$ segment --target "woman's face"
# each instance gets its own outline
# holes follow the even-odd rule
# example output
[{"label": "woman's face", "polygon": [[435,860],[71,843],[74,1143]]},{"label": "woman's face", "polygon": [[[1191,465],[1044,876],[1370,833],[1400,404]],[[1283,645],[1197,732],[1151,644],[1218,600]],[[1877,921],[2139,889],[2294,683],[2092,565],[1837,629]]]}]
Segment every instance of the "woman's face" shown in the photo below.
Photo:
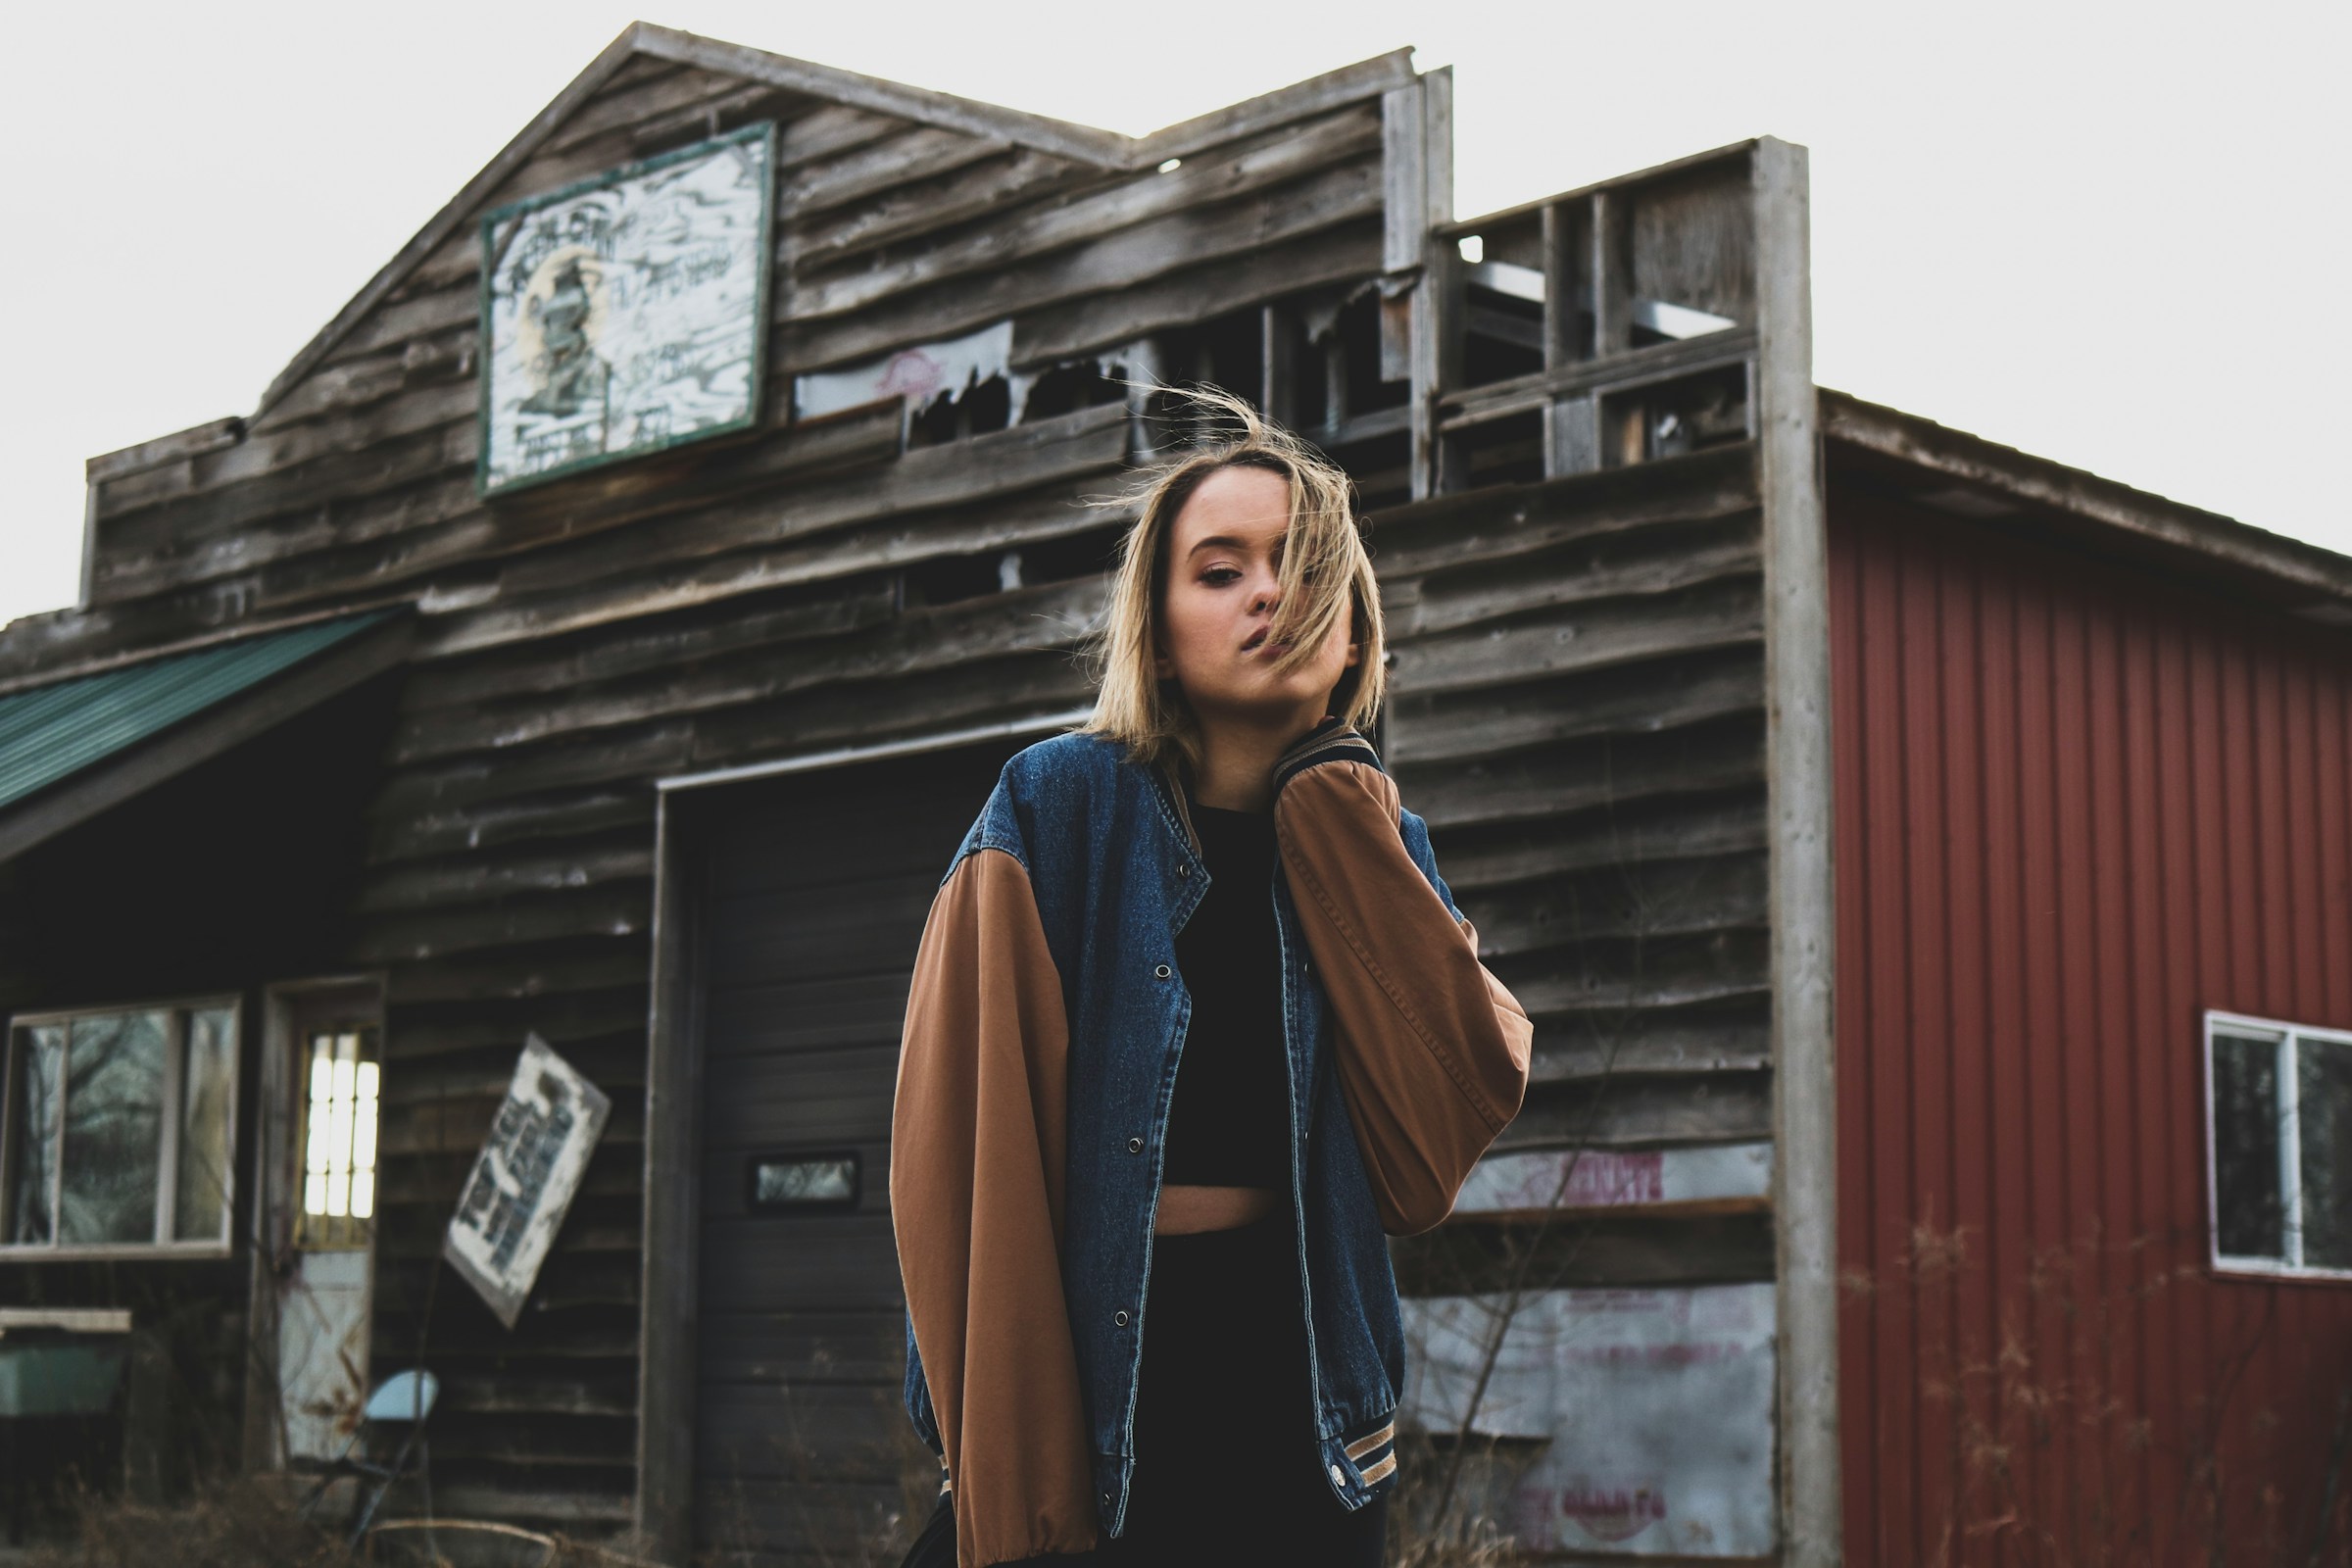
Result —
[{"label": "woman's face", "polygon": [[1176,678],[1203,725],[1233,719],[1258,725],[1307,727],[1321,717],[1343,671],[1360,662],[1361,647],[1349,641],[1349,616],[1337,620],[1314,661],[1286,676],[1277,677],[1265,632],[1278,603],[1278,569],[1289,523],[1290,486],[1286,476],[1256,467],[1227,466],[1201,480],[1170,525],[1165,585],[1159,609],[1155,668],[1160,679]]}]

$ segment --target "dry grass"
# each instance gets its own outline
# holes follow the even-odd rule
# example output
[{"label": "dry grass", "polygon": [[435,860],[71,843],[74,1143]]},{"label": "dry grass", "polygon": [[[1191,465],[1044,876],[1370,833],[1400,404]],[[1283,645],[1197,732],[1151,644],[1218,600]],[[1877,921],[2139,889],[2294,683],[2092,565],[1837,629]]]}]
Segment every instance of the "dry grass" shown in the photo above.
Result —
[{"label": "dry grass", "polygon": [[265,1478],[239,1478],[208,1485],[191,1502],[172,1507],[145,1506],[83,1490],[68,1498],[74,1527],[69,1539],[29,1549],[23,1558],[24,1568],[342,1568],[357,1563],[336,1535],[300,1517],[281,1487]]}]

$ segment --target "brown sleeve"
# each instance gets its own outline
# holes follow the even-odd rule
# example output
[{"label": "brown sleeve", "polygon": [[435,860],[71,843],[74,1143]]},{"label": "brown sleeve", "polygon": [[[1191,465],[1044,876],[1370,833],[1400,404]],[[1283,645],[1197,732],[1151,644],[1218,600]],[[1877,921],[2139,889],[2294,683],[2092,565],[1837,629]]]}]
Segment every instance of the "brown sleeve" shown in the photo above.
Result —
[{"label": "brown sleeve", "polygon": [[1278,839],[1305,938],[1331,1005],[1341,1086],[1387,1232],[1401,1236],[1427,1230],[1445,1219],[1472,1167],[1523,1102],[1534,1029],[1522,1005],[1478,958],[1475,929],[1454,916],[1402,844],[1396,785],[1383,769],[1362,760],[1326,760],[1296,772],[1281,785],[1274,810]]},{"label": "brown sleeve", "polygon": [[893,1114],[890,1200],[906,1297],[954,1494],[959,1568],[1096,1547],[1099,1534],[1085,1414],[1060,1274],[1068,1032],[1062,993],[1024,866],[1007,852],[985,848],[965,855],[936,895],[917,953],[903,1038]]}]

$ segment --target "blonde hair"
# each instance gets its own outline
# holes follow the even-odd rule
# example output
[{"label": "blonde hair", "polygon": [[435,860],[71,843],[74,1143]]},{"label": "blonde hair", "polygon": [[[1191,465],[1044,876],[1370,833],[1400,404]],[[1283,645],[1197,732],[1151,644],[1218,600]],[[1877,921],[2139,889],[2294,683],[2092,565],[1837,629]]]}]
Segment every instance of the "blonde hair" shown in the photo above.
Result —
[{"label": "blonde hair", "polygon": [[1225,467],[1250,467],[1277,473],[1289,482],[1290,515],[1278,576],[1280,596],[1267,640],[1290,644],[1271,667],[1285,675],[1309,663],[1340,617],[1349,616],[1362,657],[1340,676],[1329,709],[1357,729],[1367,730],[1385,696],[1385,640],[1378,586],[1356,511],[1353,483],[1343,470],[1237,397],[1205,384],[1176,394],[1212,419],[1237,425],[1240,433],[1150,470],[1132,499],[1140,514],[1122,541],[1105,622],[1083,651],[1096,671],[1098,694],[1094,712],[1079,730],[1123,742],[1129,760],[1152,766],[1173,750],[1196,771],[1202,760],[1200,727],[1177,681],[1156,676],[1154,658],[1174,521],[1204,479]]}]

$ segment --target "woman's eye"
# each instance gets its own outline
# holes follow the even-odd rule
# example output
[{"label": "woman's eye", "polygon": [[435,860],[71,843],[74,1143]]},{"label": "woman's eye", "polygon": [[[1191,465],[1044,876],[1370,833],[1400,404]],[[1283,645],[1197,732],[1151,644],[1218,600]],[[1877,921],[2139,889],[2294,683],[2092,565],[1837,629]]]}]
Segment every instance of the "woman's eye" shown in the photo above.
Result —
[{"label": "woman's eye", "polygon": [[1216,566],[1203,571],[1201,580],[1213,586],[1220,586],[1242,574],[1235,568]]}]

